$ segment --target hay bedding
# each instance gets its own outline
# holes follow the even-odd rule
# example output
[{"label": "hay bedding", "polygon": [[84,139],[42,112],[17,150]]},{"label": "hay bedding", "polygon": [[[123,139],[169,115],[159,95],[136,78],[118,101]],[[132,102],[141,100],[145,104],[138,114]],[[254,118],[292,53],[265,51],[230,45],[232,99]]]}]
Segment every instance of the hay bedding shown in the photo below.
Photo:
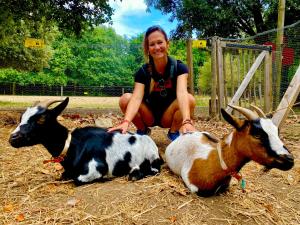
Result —
[{"label": "hay bedding", "polygon": [[[101,183],[95,183],[77,187],[71,182],[59,180],[62,168],[58,163],[43,164],[43,160],[48,159],[51,155],[41,146],[28,147],[17,150],[10,147],[7,141],[9,133],[14,127],[19,114],[7,112],[0,112],[0,139],[0,223],[7,224],[137,224],[228,224],[300,224],[300,171],[299,160],[300,156],[299,141],[300,129],[299,118],[295,117],[288,120],[282,134],[285,138],[285,143],[293,152],[296,159],[295,167],[291,171],[285,172],[274,170],[267,173],[262,172],[262,167],[254,163],[249,164],[243,168],[242,173],[247,182],[246,193],[242,192],[236,180],[232,181],[230,189],[226,194],[209,198],[202,198],[188,192],[180,179],[171,173],[165,164],[159,175],[134,182],[127,181],[125,177],[118,178]],[[196,121],[196,127],[200,130],[207,130],[220,137],[232,128],[222,122],[206,121],[199,117]],[[83,126],[94,123],[94,116],[83,117],[71,115],[65,115],[61,122],[70,128],[77,126]],[[158,145],[163,157],[165,147],[169,142],[166,137],[167,129],[153,128],[152,137]],[[108,116],[99,115],[98,119],[115,123],[121,118],[117,115],[112,114]]]}]

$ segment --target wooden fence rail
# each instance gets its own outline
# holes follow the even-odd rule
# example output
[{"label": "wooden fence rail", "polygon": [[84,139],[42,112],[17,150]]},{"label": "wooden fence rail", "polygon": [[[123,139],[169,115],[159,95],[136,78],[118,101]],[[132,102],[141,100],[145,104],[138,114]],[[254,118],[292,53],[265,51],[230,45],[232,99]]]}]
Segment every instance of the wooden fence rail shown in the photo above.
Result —
[{"label": "wooden fence rail", "polygon": [[272,119],[273,123],[279,127],[279,129],[282,125],[288,114],[295,102],[299,94],[300,90],[300,66],[299,66],[292,80],[289,85],[289,86],[284,95],[281,101],[278,106],[276,111]]},{"label": "wooden fence rail", "polygon": [[[257,102],[257,95],[260,99],[264,99],[263,107],[266,112],[269,112],[272,108],[272,77],[271,79],[272,66],[271,47],[262,45],[250,45],[226,42],[215,36],[212,40],[211,60],[212,62],[212,89],[210,107],[210,112],[211,116],[221,117],[220,109],[226,107],[228,102],[228,94],[231,93],[229,104],[237,105],[243,95],[251,101]],[[230,54],[230,76],[231,82],[226,83],[227,76],[226,72],[226,59],[225,52],[228,50],[235,50],[235,55],[237,55],[237,78],[233,74],[233,58]],[[263,76],[264,78],[263,91],[261,81],[258,88],[259,95],[256,94],[257,86],[255,79],[253,79],[255,73],[261,74],[263,70],[257,70],[263,62],[264,64]],[[234,79],[238,80],[238,89],[233,96],[234,88]],[[227,91],[228,84],[231,85],[231,92]],[[227,107],[226,111],[231,112],[231,108]],[[248,93],[244,92],[248,86]],[[249,86],[251,79],[253,82]],[[242,59],[239,59],[241,55]],[[241,62],[243,66],[241,68]],[[243,76],[240,76],[242,72]],[[265,95],[262,97],[262,93]],[[257,52],[259,53],[257,57]]]}]

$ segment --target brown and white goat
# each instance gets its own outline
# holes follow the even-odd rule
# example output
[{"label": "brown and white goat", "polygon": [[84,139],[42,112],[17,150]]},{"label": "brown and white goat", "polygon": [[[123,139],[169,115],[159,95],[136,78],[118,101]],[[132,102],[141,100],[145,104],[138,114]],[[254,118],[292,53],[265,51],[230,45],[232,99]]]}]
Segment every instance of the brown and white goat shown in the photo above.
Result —
[{"label": "brown and white goat", "polygon": [[201,196],[209,196],[223,192],[228,188],[232,176],[236,175],[245,164],[251,160],[253,160],[269,169],[273,168],[277,168],[281,170],[288,170],[292,168],[294,164],[294,159],[292,155],[284,145],[278,135],[278,128],[273,124],[271,120],[266,118],[261,110],[257,107],[253,107],[255,111],[236,106],[230,106],[245,116],[245,121],[230,115],[223,108],[221,112],[225,120],[233,126],[235,130],[220,140],[218,140],[206,132],[195,132],[182,135],[170,144],[166,150],[166,161],[170,169],[176,174],[181,176],[184,182],[191,192],[195,192]]}]

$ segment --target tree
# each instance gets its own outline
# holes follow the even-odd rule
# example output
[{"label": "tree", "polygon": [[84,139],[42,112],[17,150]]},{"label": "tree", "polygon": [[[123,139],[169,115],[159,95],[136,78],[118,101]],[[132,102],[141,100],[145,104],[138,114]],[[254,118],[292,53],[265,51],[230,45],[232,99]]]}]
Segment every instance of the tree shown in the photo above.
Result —
[{"label": "tree", "polygon": [[[129,41],[129,54],[133,56],[134,56],[135,60],[135,66],[141,66],[145,61],[143,47],[143,42],[144,34],[142,33],[136,36],[137,37],[132,37]],[[139,68],[132,68],[133,70],[137,70]]]},{"label": "tree", "polygon": [[[88,1],[78,0],[73,1],[65,0],[53,1],[55,0],[24,0],[20,1],[10,0],[0,0],[0,68],[14,68],[19,70],[32,71],[40,71],[47,67],[49,60],[52,56],[51,42],[53,41],[58,33],[57,28],[70,36],[75,33],[78,37],[84,30],[99,24],[110,21],[113,10],[108,4],[108,0],[92,0]],[[25,48],[24,43],[27,37],[43,39],[45,43],[45,48]]]},{"label": "tree", "polygon": [[[214,35],[225,37],[236,37],[243,36],[244,34],[252,36],[256,34],[276,27],[278,4],[278,0],[174,0],[170,1],[166,0],[146,0],[148,7],[153,6],[165,13],[171,13],[171,20],[177,19],[179,22],[177,28],[172,34],[174,38],[183,38],[190,37],[194,31],[199,37],[216,36]],[[300,19],[300,0],[286,0],[286,15],[285,23],[286,25],[294,23]]]},{"label": "tree", "polygon": [[[39,28],[39,24],[43,21],[47,21],[46,30],[52,27],[54,22],[59,28],[59,29],[67,33],[74,33],[78,36],[85,28],[105,23],[106,22],[110,22],[113,10],[109,5],[108,0],[33,0],[24,0],[20,1],[12,0],[0,0],[0,35],[5,35],[4,27],[12,21],[17,24],[23,23],[28,24],[33,24],[34,27]],[[34,37],[34,31],[32,35]]]},{"label": "tree", "polygon": [[[44,26],[47,22],[42,20],[37,27],[33,29],[32,24],[27,24],[24,22],[17,23],[13,20],[8,20],[6,25],[1,26],[1,21],[0,24],[0,68],[14,68],[19,70],[34,71],[40,71],[44,68],[48,66],[48,62],[52,55],[52,51],[48,44],[54,39],[57,34],[57,30],[52,29],[45,33],[44,30]],[[42,48],[26,48],[24,44],[26,37],[31,37],[30,33],[34,30],[35,34],[39,34],[39,38],[41,38],[46,42],[46,46]]]},{"label": "tree", "polygon": [[[62,33],[57,33],[54,41],[51,41],[51,53],[47,62],[47,67],[39,70],[35,70],[31,68],[27,70],[18,70],[10,68],[0,69],[0,82],[12,82],[24,85],[30,84],[57,85],[76,84],[81,85],[102,86],[125,85],[132,86],[133,82],[133,76],[141,62],[142,55],[137,54],[133,49],[141,48],[141,43],[133,41],[130,45],[130,41],[123,37],[116,34],[112,28],[108,28],[104,26],[100,26],[93,29],[87,30],[83,32],[81,38],[77,38],[72,36],[66,36]],[[36,57],[31,59],[36,63],[39,57]],[[22,61],[26,62],[27,56],[20,54],[25,60]],[[31,49],[37,51],[42,51],[42,49]],[[14,60],[15,64],[18,62]],[[31,50],[25,48],[25,50]]]},{"label": "tree", "polygon": [[66,77],[69,83],[74,83],[82,85],[99,85],[103,86],[120,85],[132,85],[134,72],[133,68],[137,68],[135,61],[135,57],[129,53],[129,44],[128,40],[116,34],[112,28],[108,28],[104,26],[100,26],[92,30],[88,30],[82,33],[82,37],[80,39],[73,37],[63,37],[54,42],[53,46],[54,52],[53,57],[49,63],[50,67],[48,72],[55,76]]},{"label": "tree", "polygon": [[[199,88],[199,83],[200,67],[202,66],[209,56],[205,50],[202,50],[198,48],[194,48],[192,49],[193,59],[194,83],[194,88]],[[187,52],[186,41],[180,40],[171,40],[170,45],[169,54],[173,57],[177,59],[179,59],[185,63],[187,63]]]}]

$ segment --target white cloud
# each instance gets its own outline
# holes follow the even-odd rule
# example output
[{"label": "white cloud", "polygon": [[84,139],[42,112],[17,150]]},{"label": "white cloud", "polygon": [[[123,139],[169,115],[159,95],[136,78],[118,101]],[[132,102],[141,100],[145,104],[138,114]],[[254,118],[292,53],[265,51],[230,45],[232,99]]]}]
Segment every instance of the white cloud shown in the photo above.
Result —
[{"label": "white cloud", "polygon": [[134,36],[142,32],[141,31],[141,30],[136,28],[130,27],[120,23],[116,23],[116,21],[112,26],[116,32],[118,34],[122,36],[126,35],[127,36],[129,37]]},{"label": "white cloud", "polygon": [[129,13],[127,12],[134,13],[145,12],[147,7],[143,0],[121,0],[123,1],[117,0],[110,0],[109,3],[116,11],[114,12],[121,15]]},{"label": "white cloud", "polygon": [[146,11],[147,7],[143,0],[109,0],[110,6],[114,9],[114,13],[112,16],[112,28],[114,28],[117,34],[121,35],[125,35],[129,37],[135,36],[140,33],[144,32],[147,27],[158,24],[164,28],[167,33],[169,33],[171,29],[174,29],[177,22],[175,21],[171,23],[168,20],[169,16],[163,14],[157,10],[152,8],[150,13]]},{"label": "white cloud", "polygon": [[121,0],[123,1],[118,0],[114,1],[115,0],[110,0],[109,3],[114,10],[114,14],[112,17],[113,24],[112,26],[116,31],[117,33],[121,35],[125,35],[132,34],[132,36],[137,34],[141,32],[141,30],[140,29],[129,26],[124,23],[123,18],[127,16],[146,16],[147,13],[146,10],[147,7],[143,0]]}]

